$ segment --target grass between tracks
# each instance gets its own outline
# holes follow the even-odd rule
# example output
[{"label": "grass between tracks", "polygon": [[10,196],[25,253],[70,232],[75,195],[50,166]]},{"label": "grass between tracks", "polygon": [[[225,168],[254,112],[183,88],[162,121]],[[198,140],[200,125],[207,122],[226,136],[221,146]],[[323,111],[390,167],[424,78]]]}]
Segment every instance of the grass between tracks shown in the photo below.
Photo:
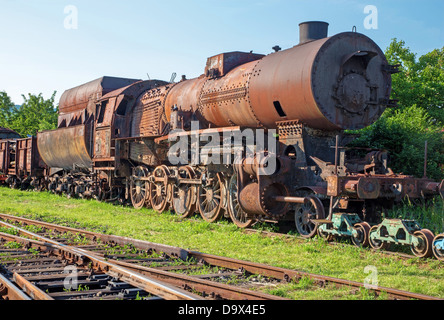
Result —
[{"label": "grass between tracks", "polygon": [[[367,248],[359,248],[346,244],[330,245],[320,239],[302,240],[291,237],[279,236],[269,237],[258,234],[247,234],[228,221],[221,221],[215,224],[209,224],[198,217],[182,220],[170,213],[158,214],[151,210],[145,209],[138,211],[133,208],[98,202],[94,200],[86,200],[72,199],[43,192],[21,191],[0,187],[0,212],[80,228],[84,228],[97,232],[130,237],[184,248],[212,254],[246,260],[313,273],[361,282],[373,279],[381,286],[430,295],[444,298],[444,264],[434,259],[423,260],[415,258],[408,260],[376,253]],[[268,293],[295,299],[371,299],[372,295],[364,290],[355,290],[347,288],[319,287],[313,286],[309,280],[268,289]],[[437,205],[434,215],[442,217],[442,205]],[[409,208],[391,212],[390,216],[396,216]],[[443,230],[432,230],[437,233]],[[443,222],[437,218],[438,224]],[[270,227],[262,224],[262,228]]]}]

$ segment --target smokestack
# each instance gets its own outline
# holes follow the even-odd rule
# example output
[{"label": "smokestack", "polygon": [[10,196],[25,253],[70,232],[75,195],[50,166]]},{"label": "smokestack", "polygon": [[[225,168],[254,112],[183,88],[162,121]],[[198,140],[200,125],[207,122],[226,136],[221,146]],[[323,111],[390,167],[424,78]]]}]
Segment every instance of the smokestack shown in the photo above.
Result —
[{"label": "smokestack", "polygon": [[320,39],[325,38],[328,36],[328,28],[329,24],[325,22],[319,21],[307,21],[309,22],[304,22],[300,24],[299,25],[300,40],[299,44],[302,44],[311,41]]}]

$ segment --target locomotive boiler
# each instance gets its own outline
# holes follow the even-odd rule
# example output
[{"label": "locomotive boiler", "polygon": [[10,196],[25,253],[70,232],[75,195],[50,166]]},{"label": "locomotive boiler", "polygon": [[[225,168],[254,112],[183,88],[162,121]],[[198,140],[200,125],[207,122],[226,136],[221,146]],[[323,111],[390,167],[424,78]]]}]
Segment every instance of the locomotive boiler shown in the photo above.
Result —
[{"label": "locomotive boiler", "polygon": [[[247,227],[258,221],[293,221],[301,236],[312,237],[317,233],[328,238],[334,234],[334,220],[349,226],[348,231],[358,245],[369,242],[370,222],[379,222],[381,210],[406,197],[425,198],[444,193],[444,185],[429,179],[396,174],[389,168],[387,153],[369,149],[365,157],[355,157],[352,150],[345,145],[353,139],[343,131],[365,128],[375,122],[387,108],[396,106],[396,101],[391,100],[391,74],[399,71],[396,66],[389,65],[382,50],[367,36],[354,32],[345,32],[328,37],[328,23],[313,21],[300,24],[300,42],[285,51],[276,46],[273,53],[265,55],[248,52],[227,52],[208,58],[203,74],[197,78],[172,82],[104,77],[64,92],[60,101],[58,126],[56,130],[37,133],[38,152],[48,167],[46,176],[39,181],[53,192],[83,197],[93,197],[107,201],[130,201],[136,209],[148,206],[159,212],[170,209],[183,218],[198,213],[207,221],[212,222],[224,216],[231,219],[238,227]],[[204,144],[192,147],[193,136],[207,136],[230,150],[229,154],[218,153]],[[185,137],[191,141],[188,149],[181,154],[186,161],[178,164],[171,161],[171,151],[177,141]],[[265,142],[263,148],[258,148],[259,132],[274,136],[276,143],[275,148]],[[253,135],[253,145],[246,147],[245,139],[231,139],[231,135],[245,137],[247,128]],[[267,174],[260,174],[272,161],[277,166]]]}]

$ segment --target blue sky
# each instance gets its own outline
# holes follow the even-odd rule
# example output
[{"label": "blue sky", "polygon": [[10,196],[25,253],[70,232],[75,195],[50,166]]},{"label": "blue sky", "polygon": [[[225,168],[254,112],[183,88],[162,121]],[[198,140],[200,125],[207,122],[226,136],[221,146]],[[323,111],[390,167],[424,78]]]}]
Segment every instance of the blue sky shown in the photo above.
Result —
[{"label": "blue sky", "polygon": [[[285,49],[299,43],[298,23],[317,19],[330,23],[329,35],[351,30],[354,25],[358,31],[372,38],[384,51],[393,37],[404,40],[409,48],[419,56],[444,45],[444,0],[212,0],[168,0],[164,1],[138,0],[119,1],[49,0],[0,0],[0,91],[6,91],[17,105],[23,102],[21,94],[42,94],[47,99],[57,90],[56,102],[65,90],[105,75],[142,79],[147,79],[147,72],[151,79],[169,80],[174,71],[178,80],[183,73],[190,79],[203,73],[207,57],[223,52],[252,50],[257,53],[270,54],[273,46],[278,45]],[[374,5],[378,11],[378,29],[367,29],[363,26],[366,15],[363,9],[368,5]],[[65,13],[65,7],[73,4],[77,10],[77,29],[65,29],[65,23],[72,12]]]}]

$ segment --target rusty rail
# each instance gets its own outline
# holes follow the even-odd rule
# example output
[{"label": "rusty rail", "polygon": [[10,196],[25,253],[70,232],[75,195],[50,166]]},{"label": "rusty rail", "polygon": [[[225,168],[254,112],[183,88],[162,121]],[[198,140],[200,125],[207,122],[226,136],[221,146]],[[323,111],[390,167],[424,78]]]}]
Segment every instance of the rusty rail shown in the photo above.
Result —
[{"label": "rusty rail", "polygon": [[[250,273],[260,275],[285,281],[297,280],[303,277],[308,277],[319,283],[333,283],[345,286],[360,288],[364,288],[365,284],[359,282],[320,275],[256,263],[192,251],[166,246],[171,252],[180,252],[184,250],[188,258],[193,258],[198,261],[203,261],[208,264],[225,268],[237,270],[244,270]],[[229,299],[238,299],[247,297],[254,300],[270,298],[270,295],[263,296],[258,292],[249,296],[245,296],[242,294],[251,294],[250,290],[240,290],[240,288],[219,284],[206,280],[164,271],[115,260],[108,260],[109,262],[131,270],[173,285],[194,289],[198,291],[202,291],[211,292],[213,297],[221,297]],[[78,229],[65,227],[8,215],[0,214],[0,218],[9,219],[39,226],[78,233],[83,233],[90,238],[99,239],[107,239],[107,241],[119,240],[123,237],[104,235]],[[378,293],[386,292],[391,298],[398,299],[443,300],[439,298],[430,296],[401,290],[378,286],[371,289]],[[136,239],[132,243],[130,238],[125,238],[126,244],[131,243],[137,248],[143,248],[143,250],[154,244]],[[85,254],[88,252],[82,249],[78,249],[79,253]],[[159,249],[162,245],[155,244]]]},{"label": "rusty rail", "polygon": [[36,300],[54,300],[54,299],[40,289],[30,282],[24,278],[24,277],[17,273],[13,273],[13,279],[16,284],[26,293],[33,299]]},{"label": "rusty rail", "polygon": [[[121,279],[136,287],[138,287],[157,296],[170,300],[182,299],[189,300],[200,300],[201,297],[183,290],[179,289],[158,281],[136,272],[132,271],[110,262],[90,252],[66,245],[31,232],[2,221],[0,221],[1,225],[17,230],[21,234],[37,239],[42,242],[51,245],[53,250],[58,250],[61,254],[69,256],[72,260],[73,255],[79,261],[86,262],[90,262],[99,270],[104,270],[119,277]],[[22,281],[19,282],[28,288],[28,286]]]},{"label": "rusty rail", "polygon": [[111,235],[101,234],[89,231],[54,224],[10,215],[0,213],[0,218],[34,225],[63,232],[82,233],[87,238],[93,240],[100,238],[104,242],[116,244],[122,246],[129,245],[133,245],[141,250],[153,250],[159,252],[163,252],[171,256],[186,260],[188,256],[188,251],[184,249],[172,246],[134,239],[126,237]]},{"label": "rusty rail", "polygon": [[20,288],[15,285],[4,276],[0,273],[0,295],[4,297],[8,300],[32,300],[29,296],[24,293]]},{"label": "rusty rail", "polygon": [[200,292],[206,292],[210,297],[215,299],[244,300],[287,300],[280,297],[271,295],[234,286],[189,276],[182,274],[178,274],[152,268],[137,265],[120,261],[112,260],[115,263],[124,267],[148,276],[159,279],[170,284],[186,288],[190,288]]},{"label": "rusty rail", "polygon": [[[80,248],[75,248],[61,244],[56,241],[49,239],[9,224],[5,222],[0,221],[0,225],[17,229],[21,234],[38,239],[37,241],[23,238],[7,234],[0,233],[0,238],[4,238],[22,243],[39,249],[43,248],[49,250],[63,250],[64,255],[71,254],[75,255],[84,262],[92,261],[100,270],[105,270],[109,274],[113,274],[137,287],[140,287],[147,291],[167,299],[176,298],[173,296],[167,296],[163,295],[157,291],[150,290],[140,283],[140,278],[148,278],[155,282],[159,282],[168,287],[168,291],[172,288],[180,293],[178,296],[183,299],[192,297],[201,299],[201,297],[190,294],[186,290],[193,289],[199,292],[204,292],[211,298],[217,299],[246,300],[280,300],[282,298],[259,292],[245,289],[234,286],[182,274],[175,273],[116,260],[96,253]],[[62,229],[77,233],[84,231],[76,229],[53,225],[50,226],[41,222],[36,222],[36,225],[55,228],[60,231]],[[134,246],[146,249],[152,243],[146,243],[135,241]],[[21,221],[32,225],[32,220],[26,219]],[[101,237],[101,234],[95,234],[95,238]],[[184,292],[188,293],[188,297],[183,297]],[[92,236],[92,232],[87,232],[88,236]],[[106,266],[102,265],[105,260],[106,258]],[[125,273],[131,275],[131,277],[125,276]],[[185,290],[175,289],[183,287]],[[177,252],[177,250],[172,250],[172,252]],[[171,247],[167,246],[165,247],[171,249]],[[157,245],[156,248],[162,247]]]}]

